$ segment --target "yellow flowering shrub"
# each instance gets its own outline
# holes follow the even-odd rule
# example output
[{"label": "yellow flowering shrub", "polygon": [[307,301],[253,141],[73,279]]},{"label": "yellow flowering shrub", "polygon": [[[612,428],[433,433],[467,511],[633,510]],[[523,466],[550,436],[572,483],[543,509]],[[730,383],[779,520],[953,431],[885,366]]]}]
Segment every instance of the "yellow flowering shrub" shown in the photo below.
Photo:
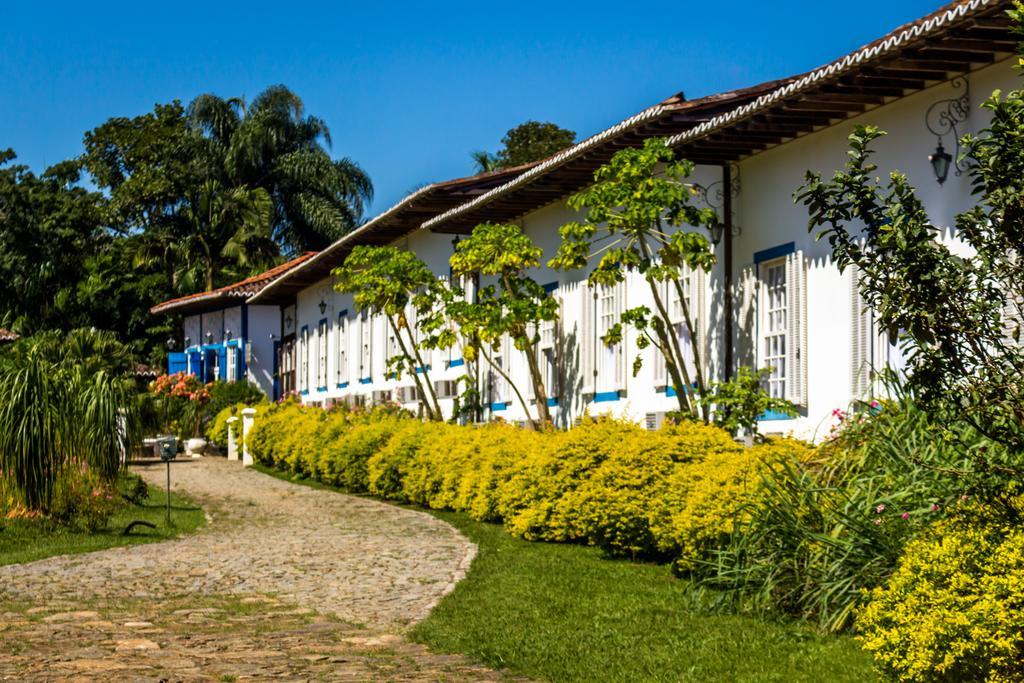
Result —
[{"label": "yellow flowering shrub", "polygon": [[502,490],[512,473],[514,465],[526,454],[540,450],[551,440],[551,434],[522,429],[505,423],[492,423],[474,430],[473,437],[476,449],[475,457],[469,459],[461,475],[452,503],[454,509],[465,511],[475,520],[500,522],[501,516],[499,510]]},{"label": "yellow flowering shrub", "polygon": [[936,525],[929,534],[908,544],[896,572],[884,586],[872,590],[868,604],[859,611],[856,623],[863,646],[874,655],[876,666],[883,675],[904,682],[986,681],[990,683],[1010,683],[1024,680],[1024,530],[1018,525],[999,525],[984,522],[976,510],[972,517],[962,516]]},{"label": "yellow flowering shrub", "polygon": [[294,419],[310,409],[303,406],[296,401],[292,400],[271,406],[264,410],[258,411],[253,427],[247,438],[247,444],[256,461],[269,466],[283,467],[284,463],[283,458],[284,447],[283,438],[289,431],[289,425]]},{"label": "yellow flowering shrub", "polygon": [[658,433],[668,440],[668,446],[671,450],[672,459],[678,462],[686,462],[702,458],[712,453],[735,452],[743,450],[742,446],[736,443],[728,432],[719,427],[694,421],[683,421],[679,423],[674,423],[666,421]]},{"label": "yellow flowering shrub", "polygon": [[569,431],[553,433],[536,441],[534,446],[514,465],[512,473],[502,490],[499,511],[509,532],[529,540],[568,541],[584,540],[586,533],[580,520],[576,490],[608,458],[627,444],[650,438],[650,434],[632,422],[607,418],[587,421]]},{"label": "yellow flowering shrub", "polygon": [[367,463],[370,458],[385,446],[395,432],[400,428],[407,418],[399,416],[389,416],[378,419],[372,418],[354,421],[347,425],[339,425],[336,438],[320,439],[316,447],[320,454],[316,474],[321,481],[356,492],[364,492],[368,490],[369,478]]},{"label": "yellow flowering shrub", "polygon": [[665,493],[661,499],[668,511],[667,515],[656,517],[653,531],[660,551],[675,554],[677,570],[686,572],[714,546],[730,535],[750,504],[755,502],[763,484],[762,468],[765,464],[794,457],[802,459],[811,451],[806,444],[792,439],[777,439],[756,445],[752,448],[726,448],[708,451],[705,455],[677,467],[667,482]]},{"label": "yellow flowering shrub", "polygon": [[409,420],[394,432],[388,442],[367,460],[368,488],[370,493],[394,500],[409,501],[403,490],[403,481],[407,470],[429,431],[424,424],[414,420]]},{"label": "yellow flowering shrub", "polygon": [[580,527],[588,541],[614,556],[653,556],[657,549],[653,529],[658,527],[657,519],[665,515],[665,499],[668,483],[673,471],[682,466],[672,460],[671,440],[646,434],[643,438],[631,439],[620,444],[579,486],[570,499],[575,507]]}]

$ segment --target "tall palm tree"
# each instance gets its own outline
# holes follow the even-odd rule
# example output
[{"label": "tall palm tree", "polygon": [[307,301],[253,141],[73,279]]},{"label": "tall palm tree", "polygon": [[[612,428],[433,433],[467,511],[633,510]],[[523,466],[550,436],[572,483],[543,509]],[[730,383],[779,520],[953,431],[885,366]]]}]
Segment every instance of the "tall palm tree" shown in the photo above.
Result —
[{"label": "tall palm tree", "polygon": [[212,156],[222,163],[218,176],[221,181],[233,187],[248,186],[265,190],[273,201],[272,236],[287,251],[294,252],[322,248],[361,223],[366,205],[372,200],[373,188],[370,179],[357,163],[347,158],[332,160],[327,151],[331,144],[330,130],[322,119],[306,114],[302,100],[284,85],[269,86],[248,105],[240,98],[224,99],[212,94],[199,95],[189,106],[189,115],[193,126],[209,141]]},{"label": "tall palm tree", "polygon": [[482,150],[471,152],[471,157],[474,163],[474,166],[477,173],[489,172],[496,170],[501,166],[497,156]]},{"label": "tall palm tree", "polygon": [[202,184],[194,196],[188,198],[179,214],[180,224],[176,230],[153,233],[142,245],[136,256],[136,264],[171,264],[173,288],[183,292],[210,291],[217,285],[217,275],[232,277],[264,268],[273,263],[280,253],[272,234],[273,201],[267,191],[261,188],[225,187],[219,180],[209,179]]}]

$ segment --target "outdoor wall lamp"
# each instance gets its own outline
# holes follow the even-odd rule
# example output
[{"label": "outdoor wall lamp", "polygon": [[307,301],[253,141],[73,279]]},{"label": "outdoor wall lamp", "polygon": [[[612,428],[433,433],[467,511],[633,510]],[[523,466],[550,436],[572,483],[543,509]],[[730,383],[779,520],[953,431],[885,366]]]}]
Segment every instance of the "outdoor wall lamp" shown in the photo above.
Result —
[{"label": "outdoor wall lamp", "polygon": [[[960,160],[960,144],[961,132],[958,127],[966,121],[970,112],[970,98],[969,81],[964,77],[957,77],[950,82],[954,89],[962,89],[962,92],[951,98],[940,100],[932,104],[927,111],[925,118],[926,127],[937,138],[937,146],[934,153],[928,157],[936,179],[940,185],[944,184],[952,165],[956,176],[961,176],[968,166]],[[955,146],[953,156],[944,149],[943,142],[944,136],[951,133],[953,137]]]},{"label": "outdoor wall lamp", "polygon": [[184,341],[185,347],[187,347],[191,345],[191,338],[188,336],[184,336]]},{"label": "outdoor wall lamp", "polygon": [[206,332],[205,334],[207,342],[208,343],[212,341],[212,336],[213,338],[212,332]]},{"label": "outdoor wall lamp", "polygon": [[173,351],[175,343],[175,341],[173,337],[168,337],[166,341],[166,347],[169,351]]},{"label": "outdoor wall lamp", "polygon": [[710,238],[712,244],[715,248],[720,243],[724,234],[724,225],[717,220],[713,225],[709,226]]},{"label": "outdoor wall lamp", "polygon": [[[952,161],[952,156],[945,151],[940,138],[935,153],[929,156],[929,161],[932,165],[935,176],[941,186],[947,178],[950,165]],[[958,168],[957,175],[961,174]]]},{"label": "outdoor wall lamp", "polygon": [[224,333],[224,338],[225,340],[230,339],[232,335],[231,330],[225,328]]},{"label": "outdoor wall lamp", "polygon": [[327,304],[325,300],[323,299],[322,298],[319,304],[319,309],[322,316],[326,313]]}]

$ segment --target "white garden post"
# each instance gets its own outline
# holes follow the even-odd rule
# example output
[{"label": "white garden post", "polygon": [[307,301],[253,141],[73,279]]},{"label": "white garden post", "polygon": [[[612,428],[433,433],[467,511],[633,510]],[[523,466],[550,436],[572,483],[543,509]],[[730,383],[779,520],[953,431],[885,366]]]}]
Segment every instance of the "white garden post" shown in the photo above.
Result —
[{"label": "white garden post", "polygon": [[233,415],[227,418],[227,460],[239,460],[237,429],[237,424],[240,419]]},{"label": "white garden post", "polygon": [[250,407],[243,409],[242,414],[243,432],[242,430],[243,438],[242,458],[243,466],[251,466],[254,461],[247,443],[248,435],[253,426],[256,413],[255,409]]}]

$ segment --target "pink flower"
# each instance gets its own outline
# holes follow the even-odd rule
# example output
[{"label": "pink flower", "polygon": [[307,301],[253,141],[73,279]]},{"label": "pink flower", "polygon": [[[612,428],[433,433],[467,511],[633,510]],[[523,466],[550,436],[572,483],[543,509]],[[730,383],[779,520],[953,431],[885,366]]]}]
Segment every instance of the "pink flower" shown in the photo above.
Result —
[{"label": "pink flower", "polygon": [[877,518],[874,520],[874,524],[877,525],[881,525],[883,521],[881,518]]},{"label": "pink flower", "polygon": [[933,503],[931,506],[930,510],[933,512],[935,512],[939,510],[939,508],[938,504]]},{"label": "pink flower", "polygon": [[964,503],[965,502],[969,500],[969,496],[965,494],[966,495],[962,495],[961,499]]},{"label": "pink flower", "polygon": [[880,404],[877,400],[872,400],[869,405],[872,408],[877,408],[881,405]]},{"label": "pink flower", "polygon": [[910,515],[908,512],[905,512],[901,514],[901,518],[905,520],[909,519]]},{"label": "pink flower", "polygon": [[884,512],[885,508],[885,504],[879,504],[876,508],[876,512],[880,514],[880,513]]},{"label": "pink flower", "polygon": [[97,497],[100,495],[100,491],[95,489],[92,492],[92,497]]}]

